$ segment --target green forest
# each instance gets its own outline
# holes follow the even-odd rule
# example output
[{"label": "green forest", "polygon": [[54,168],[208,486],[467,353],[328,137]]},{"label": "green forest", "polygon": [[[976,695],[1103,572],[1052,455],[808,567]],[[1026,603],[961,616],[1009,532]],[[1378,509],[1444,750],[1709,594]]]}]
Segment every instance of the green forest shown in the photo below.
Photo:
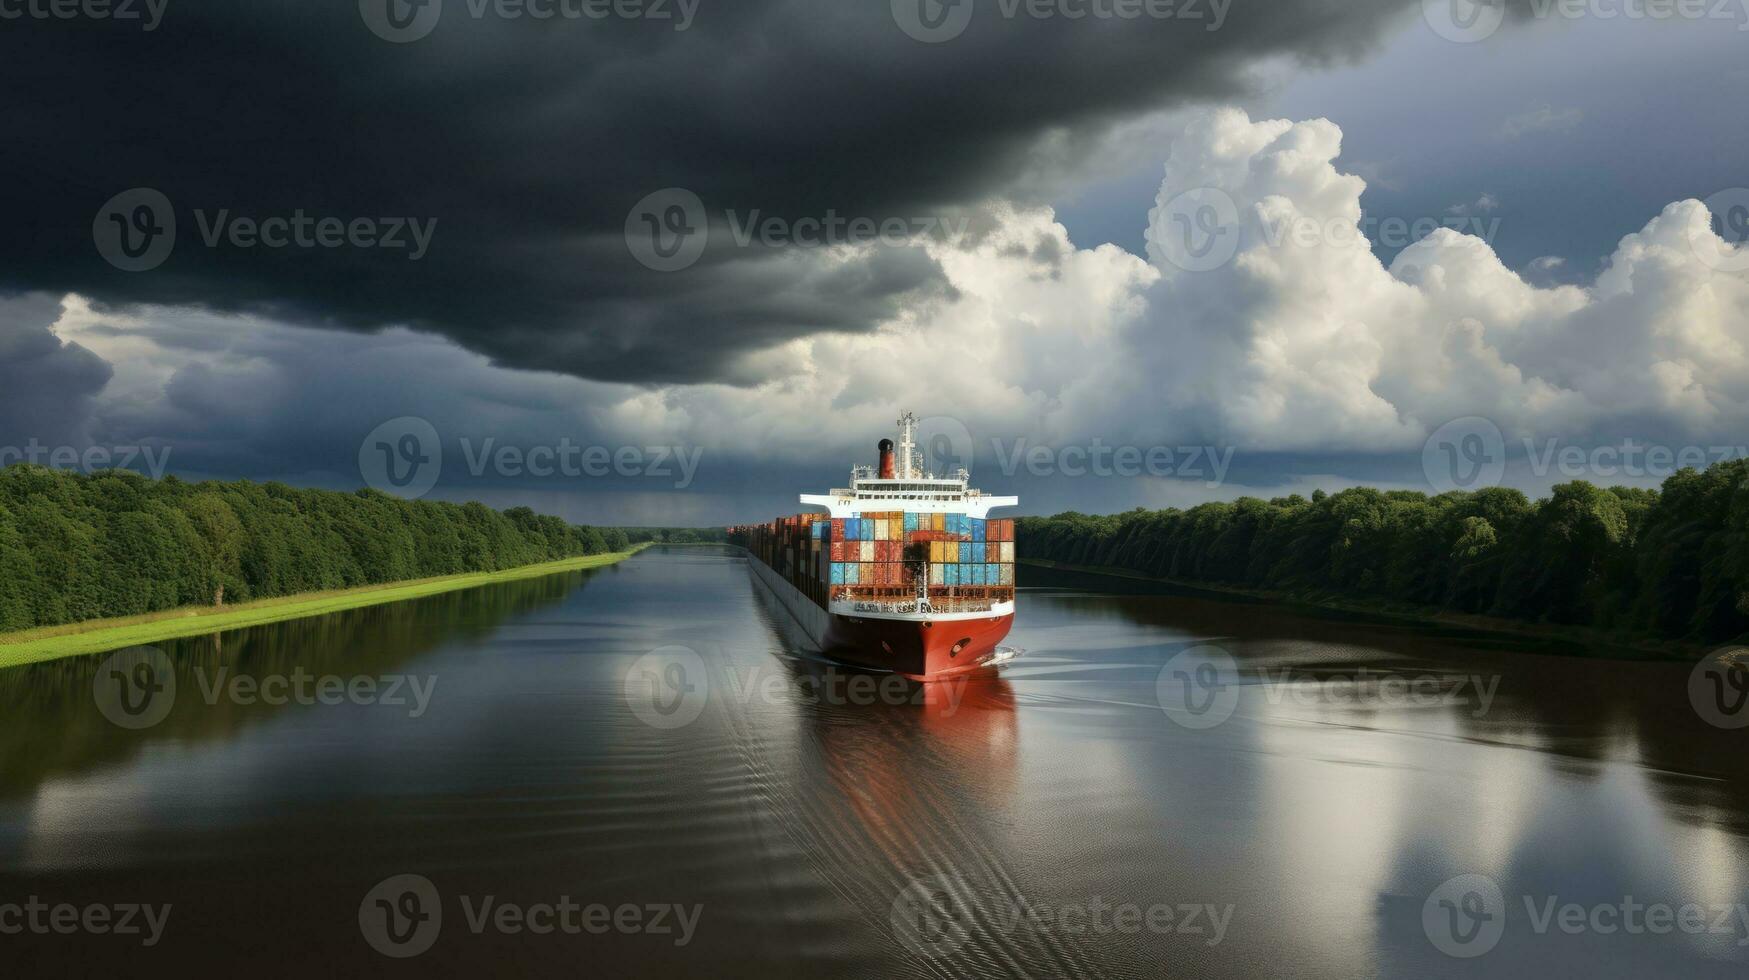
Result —
[{"label": "green forest", "polygon": [[478,503],[402,500],[370,489],[352,493],[294,488],[280,483],[155,481],[123,469],[88,475],[18,463],[0,470],[0,632],[160,611],[189,605],[210,605],[472,572],[489,572],[548,561],[627,549],[629,536],[622,530],[575,526],[520,506],[500,513]]},{"label": "green forest", "polygon": [[1685,469],[1669,477],[1658,491],[1569,482],[1534,502],[1517,490],[1499,488],[1440,494],[1355,488],[1332,494],[1211,503],[1184,510],[1137,510],[1107,517],[1070,513],[1020,520],[1017,533],[1019,557],[1110,568],[1182,581],[1280,592],[1307,598],[1387,600],[1526,621],[1593,627],[1617,633],[1701,643],[1722,643],[1743,637],[1749,622],[1749,460],[1732,460],[1701,471]]}]

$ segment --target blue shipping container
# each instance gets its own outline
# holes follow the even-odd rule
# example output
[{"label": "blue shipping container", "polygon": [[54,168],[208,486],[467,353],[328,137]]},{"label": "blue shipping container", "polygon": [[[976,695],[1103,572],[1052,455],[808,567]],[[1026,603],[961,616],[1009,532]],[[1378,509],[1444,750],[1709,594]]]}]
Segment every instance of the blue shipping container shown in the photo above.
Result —
[{"label": "blue shipping container", "polygon": [[973,541],[982,541],[986,540],[986,521],[983,519],[974,519],[971,519],[971,533]]},{"label": "blue shipping container", "polygon": [[836,585],[846,584],[846,563],[840,562],[832,562],[830,570],[830,583]]},{"label": "blue shipping container", "polygon": [[919,530],[918,514],[915,512],[906,512],[904,515],[904,531],[909,532]]},{"label": "blue shipping container", "polygon": [[845,584],[850,585],[855,585],[860,584],[861,573],[860,573],[861,565],[856,563],[845,563],[846,573]]}]

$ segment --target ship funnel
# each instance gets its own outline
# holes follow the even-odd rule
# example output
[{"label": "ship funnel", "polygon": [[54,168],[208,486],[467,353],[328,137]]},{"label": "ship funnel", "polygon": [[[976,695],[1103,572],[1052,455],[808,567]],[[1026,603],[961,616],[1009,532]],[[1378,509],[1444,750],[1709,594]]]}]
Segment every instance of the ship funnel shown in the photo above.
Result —
[{"label": "ship funnel", "polygon": [[894,445],[893,441],[889,439],[881,439],[878,445],[879,453],[879,479],[895,479]]}]

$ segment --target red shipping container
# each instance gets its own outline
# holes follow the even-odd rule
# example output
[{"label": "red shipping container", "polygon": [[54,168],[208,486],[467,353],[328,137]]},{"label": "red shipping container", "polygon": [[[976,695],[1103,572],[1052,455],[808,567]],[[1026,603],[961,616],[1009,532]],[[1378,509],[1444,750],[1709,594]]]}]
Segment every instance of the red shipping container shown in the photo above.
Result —
[{"label": "red shipping container", "polygon": [[832,526],[831,535],[834,542],[841,542],[844,540],[845,528],[845,521],[841,518],[835,518],[830,521]]},{"label": "red shipping container", "polygon": [[830,560],[836,562],[842,562],[846,560],[845,555],[845,543],[840,540],[835,540],[830,543]]}]

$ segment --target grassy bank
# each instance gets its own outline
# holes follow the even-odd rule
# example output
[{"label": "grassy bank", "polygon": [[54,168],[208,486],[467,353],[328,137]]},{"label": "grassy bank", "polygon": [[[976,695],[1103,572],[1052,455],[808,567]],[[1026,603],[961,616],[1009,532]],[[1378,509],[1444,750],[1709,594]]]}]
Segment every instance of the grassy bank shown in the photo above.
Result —
[{"label": "grassy bank", "polygon": [[98,652],[416,598],[451,591],[614,564],[647,547],[641,544],[629,550],[547,562],[487,573],[471,573],[280,597],[221,607],[188,607],[129,617],[106,619],[0,634],[0,668]]},{"label": "grassy bank", "polygon": [[1512,619],[1449,611],[1440,608],[1387,600],[1357,599],[1320,593],[1295,593],[1238,587],[1144,575],[1127,569],[1070,564],[1041,559],[1019,559],[1020,565],[1161,585],[1189,592],[1312,607],[1338,612],[1440,626],[1529,637],[1585,647],[1587,652],[1606,658],[1696,660],[1715,648],[1676,641],[1618,634],[1586,627],[1526,622]]}]

